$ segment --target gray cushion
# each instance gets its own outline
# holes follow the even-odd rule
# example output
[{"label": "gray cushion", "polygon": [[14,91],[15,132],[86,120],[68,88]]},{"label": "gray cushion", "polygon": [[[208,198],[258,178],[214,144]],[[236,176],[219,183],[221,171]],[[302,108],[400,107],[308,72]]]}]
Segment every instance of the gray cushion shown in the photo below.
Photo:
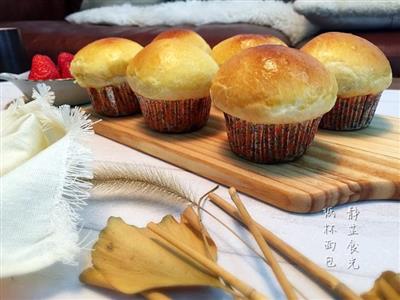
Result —
[{"label": "gray cushion", "polygon": [[294,4],[295,10],[308,18],[313,23],[326,30],[351,30],[400,28],[400,0],[372,1],[358,1],[336,0],[315,1],[305,0],[297,0]]},{"label": "gray cushion", "polygon": [[101,7],[108,6],[119,5],[127,3],[133,5],[149,5],[164,2],[163,0],[84,0],[82,1],[81,10],[82,10]]}]

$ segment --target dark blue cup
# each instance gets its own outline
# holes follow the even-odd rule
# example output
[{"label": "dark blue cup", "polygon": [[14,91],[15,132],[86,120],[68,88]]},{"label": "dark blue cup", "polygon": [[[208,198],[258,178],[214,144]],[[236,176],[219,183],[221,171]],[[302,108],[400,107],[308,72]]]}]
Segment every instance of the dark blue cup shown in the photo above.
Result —
[{"label": "dark blue cup", "polygon": [[26,71],[30,68],[26,52],[22,42],[20,31],[16,28],[0,28],[0,73],[5,72],[18,74],[22,73]]}]

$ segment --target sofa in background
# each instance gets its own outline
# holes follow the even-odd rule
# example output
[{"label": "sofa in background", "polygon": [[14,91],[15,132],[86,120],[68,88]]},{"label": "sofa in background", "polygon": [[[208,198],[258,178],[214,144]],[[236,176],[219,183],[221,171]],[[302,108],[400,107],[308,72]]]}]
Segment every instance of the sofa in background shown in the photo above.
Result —
[{"label": "sofa in background", "polygon": [[[97,39],[112,36],[123,37],[132,39],[143,45],[147,44],[159,33],[169,28],[162,26],[144,27],[95,25],[85,24],[81,25],[68,23],[63,19],[66,15],[79,10],[82,0],[1,0],[0,5],[0,27],[16,27],[21,30],[23,41],[29,58],[38,53],[50,55],[54,60],[59,52],[64,51],[74,53],[87,44]],[[204,37],[211,46],[226,38],[239,33],[250,33],[271,34],[277,36],[291,46],[300,46],[307,41],[303,41],[296,45],[290,45],[289,40],[283,33],[271,27],[248,24],[208,24],[199,26],[180,26],[192,29]],[[400,77],[400,30],[391,29],[385,30],[375,31],[355,31],[351,32],[370,41],[379,47],[388,58],[391,64],[394,77]]]}]

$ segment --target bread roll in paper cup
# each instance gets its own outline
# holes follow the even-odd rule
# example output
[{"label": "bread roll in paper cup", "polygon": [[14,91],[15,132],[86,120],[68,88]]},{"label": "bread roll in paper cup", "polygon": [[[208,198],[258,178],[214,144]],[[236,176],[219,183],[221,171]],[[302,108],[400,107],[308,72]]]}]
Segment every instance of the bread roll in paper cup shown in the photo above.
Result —
[{"label": "bread roll in paper cup", "polygon": [[262,163],[273,163],[291,161],[303,155],[306,150],[313,140],[322,116],[334,106],[337,90],[337,85],[334,76],[316,59],[298,50],[282,46],[270,45],[263,45],[244,50],[227,61],[222,65],[214,79],[211,88],[211,98],[216,107],[223,111],[225,116],[228,139],[232,151],[237,155],[253,162]]},{"label": "bread roll in paper cup", "polygon": [[272,35],[248,34],[238,34],[222,41],[213,47],[212,51],[212,55],[215,61],[220,65],[221,65],[233,56],[239,53],[245,49],[262,45],[278,45],[287,46],[283,41],[276,37]]},{"label": "bread roll in paper cup", "polygon": [[368,127],[372,120],[376,110],[381,94],[392,83],[392,73],[389,61],[380,49],[368,41],[358,36],[346,33],[332,32],[319,35],[303,46],[301,50],[311,55],[319,60],[330,71],[334,74],[338,84],[338,91],[336,103],[332,110],[325,114],[321,121],[320,127],[325,129],[338,130],[354,130]]},{"label": "bread roll in paper cup", "polygon": [[129,62],[143,47],[137,43],[127,39],[121,38],[104,38],[91,43],[80,50],[75,56],[71,64],[71,73],[81,87],[85,87],[88,91],[94,111],[101,115],[114,117],[130,115],[140,111],[140,107],[135,94],[132,91],[126,81],[126,69]]},{"label": "bread roll in paper cup", "polygon": [[162,32],[155,37],[153,41],[155,41],[163,39],[176,39],[189,44],[197,47],[209,54],[211,54],[211,49],[207,42],[197,33],[191,30],[186,29],[182,28],[174,28]]},{"label": "bread roll in paper cup", "polygon": [[218,69],[217,65],[210,55],[198,47],[178,39],[161,39],[151,43],[138,53],[128,66],[127,71],[128,82],[132,89],[137,95],[146,124],[153,130],[166,133],[178,133],[194,131],[203,127],[208,120],[211,103],[209,92],[211,81]]}]

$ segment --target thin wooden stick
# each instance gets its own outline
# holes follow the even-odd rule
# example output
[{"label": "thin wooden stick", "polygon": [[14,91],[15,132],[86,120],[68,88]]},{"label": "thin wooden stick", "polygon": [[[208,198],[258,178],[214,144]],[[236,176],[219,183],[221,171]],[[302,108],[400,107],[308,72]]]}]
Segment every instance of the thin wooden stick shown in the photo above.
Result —
[{"label": "thin wooden stick", "polygon": [[199,263],[231,285],[249,299],[252,300],[266,300],[266,297],[244,282],[237,278],[232,274],[224,269],[213,261],[196,251],[189,247],[185,244],[180,241],[173,238],[167,234],[157,227],[155,223],[152,222],[147,225],[148,230],[149,229],[161,237],[169,243]]},{"label": "thin wooden stick", "polygon": [[[269,243],[270,246],[295,265],[304,271],[312,278],[323,285],[326,288],[341,299],[348,300],[361,300],[362,298],[334,276],[320,267],[308,258],[286,243],[260,224],[256,223],[257,226],[265,240]],[[210,200],[230,216],[243,223],[243,222],[236,208],[214,193],[210,193],[209,196]]]},{"label": "thin wooden stick", "polygon": [[250,232],[253,236],[273,271],[276,277],[284,292],[289,300],[293,300],[297,299],[296,294],[292,286],[286,277],[283,271],[273,255],[272,251],[263,237],[258,228],[255,221],[252,218],[237,193],[235,188],[231,187],[229,190],[229,193],[239,212],[241,216],[242,221],[247,227]]}]

